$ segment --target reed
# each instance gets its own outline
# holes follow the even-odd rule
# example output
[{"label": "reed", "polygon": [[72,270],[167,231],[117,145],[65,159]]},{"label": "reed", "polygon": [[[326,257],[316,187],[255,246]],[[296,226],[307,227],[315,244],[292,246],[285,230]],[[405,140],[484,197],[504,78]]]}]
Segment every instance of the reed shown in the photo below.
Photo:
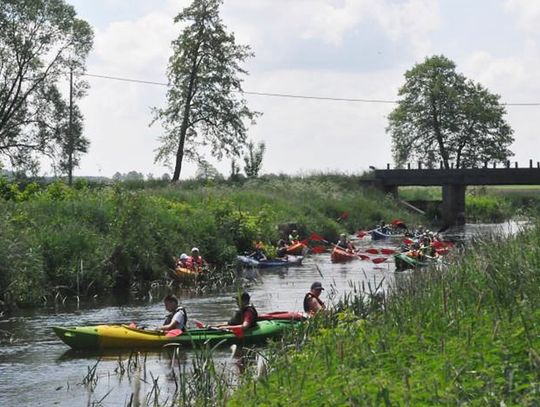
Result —
[{"label": "reed", "polygon": [[536,227],[509,239],[495,238],[478,240],[445,270],[433,269],[397,276],[391,287],[382,295],[373,287],[354,287],[339,303],[339,312],[317,317],[289,338],[293,346],[284,346],[270,361],[271,369],[264,384],[242,386],[230,400],[229,405],[348,405],[437,405],[476,404],[534,405],[540,385],[540,358],[538,354],[540,342],[540,230]]}]

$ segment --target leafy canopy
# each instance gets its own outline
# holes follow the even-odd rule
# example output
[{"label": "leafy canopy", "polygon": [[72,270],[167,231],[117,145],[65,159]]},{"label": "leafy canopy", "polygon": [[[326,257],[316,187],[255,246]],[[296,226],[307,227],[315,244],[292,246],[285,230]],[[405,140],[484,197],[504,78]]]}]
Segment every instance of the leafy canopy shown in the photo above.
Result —
[{"label": "leafy canopy", "polygon": [[77,18],[74,8],[62,0],[1,0],[0,5],[0,159],[8,157],[13,166],[26,168],[37,166],[37,155],[44,154],[54,157],[57,150],[56,142],[63,136],[62,127],[65,120],[65,104],[57,87],[59,81],[65,79],[70,69],[79,70],[84,69],[85,61],[93,43],[93,31],[87,22]]},{"label": "leafy canopy", "polygon": [[249,46],[236,44],[234,34],[228,33],[219,16],[219,10],[222,0],[195,0],[176,17],[174,22],[186,25],[177,39],[172,42],[173,54],[169,60],[168,77],[167,107],[154,110],[154,122],[160,120],[165,132],[160,138],[161,145],[157,150],[156,161],[170,163],[172,158],[175,163],[173,182],[179,179],[183,157],[201,162],[204,150],[209,150],[211,155],[220,160],[223,156],[239,156],[246,142],[247,136],[246,121],[253,122],[258,113],[248,109],[246,101],[242,97],[242,81],[239,76],[247,73],[240,64],[253,55]]},{"label": "leafy canopy", "polygon": [[455,63],[443,56],[432,56],[405,73],[405,83],[399,90],[400,100],[397,107],[389,116],[389,125],[386,130],[391,134],[394,160],[398,166],[402,166],[409,160],[417,160],[431,168],[441,162],[444,168],[450,168],[452,161],[457,168],[478,166],[490,160],[501,162],[514,154],[508,148],[513,141],[512,130],[504,119],[505,109],[499,102],[499,97],[455,71]]}]

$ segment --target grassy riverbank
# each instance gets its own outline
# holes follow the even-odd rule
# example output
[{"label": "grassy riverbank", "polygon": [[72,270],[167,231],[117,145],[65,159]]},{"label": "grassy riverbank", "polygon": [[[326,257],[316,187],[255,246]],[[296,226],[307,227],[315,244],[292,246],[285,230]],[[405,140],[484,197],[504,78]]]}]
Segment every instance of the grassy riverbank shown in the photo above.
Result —
[{"label": "grassy riverbank", "polygon": [[[266,242],[275,242],[278,237],[277,225],[288,222],[296,222],[303,237],[313,230],[333,241],[341,231],[352,231],[375,224],[379,219],[411,218],[406,212],[376,191],[361,189],[357,177],[334,175],[319,175],[303,178],[278,176],[237,183],[188,181],[175,185],[153,182],[137,182],[109,185],[88,185],[80,182],[72,189],[59,182],[44,186],[29,183],[25,188],[0,181],[0,265],[0,304],[26,306],[50,301],[56,296],[92,295],[114,287],[127,288],[164,277],[168,268],[173,267],[174,257],[196,245],[210,264],[221,267],[234,262],[236,254],[250,249],[253,241],[260,235]],[[349,215],[342,220],[344,211]]]},{"label": "grassy riverbank", "polygon": [[272,371],[267,379],[242,386],[229,404],[234,406],[257,405],[527,405],[537,405],[540,384],[540,228],[536,228],[508,240],[476,242],[463,259],[445,271],[432,270],[397,276],[396,283],[379,307],[369,311],[370,299],[360,294],[348,297],[345,301],[348,305],[346,312],[316,321],[321,327],[305,341],[303,336],[292,338],[300,352],[286,351],[271,361]]}]

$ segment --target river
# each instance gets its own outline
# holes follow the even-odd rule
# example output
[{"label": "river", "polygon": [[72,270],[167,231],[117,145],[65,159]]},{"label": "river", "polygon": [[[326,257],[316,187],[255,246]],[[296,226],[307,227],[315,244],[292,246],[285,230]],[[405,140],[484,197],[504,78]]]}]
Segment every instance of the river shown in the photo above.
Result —
[{"label": "river", "polygon": [[[126,359],[130,355],[117,351],[103,356],[97,367],[97,385],[92,387],[83,384],[83,379],[95,364],[98,356],[94,353],[74,353],[56,337],[51,327],[134,321],[149,327],[160,325],[166,313],[161,300],[163,293],[157,289],[144,299],[124,299],[101,297],[77,305],[74,299],[68,299],[65,304],[55,307],[39,308],[0,318],[0,334],[4,335],[0,348],[0,406],[73,406],[97,404],[103,398],[102,405],[123,406],[127,404],[133,392],[133,383],[125,377],[115,374],[119,357]],[[392,282],[395,274],[391,258],[378,265],[368,260],[339,264],[331,264],[329,254],[307,256],[302,266],[285,269],[262,271],[248,271],[249,291],[259,312],[267,312],[279,310],[301,310],[304,295],[313,281],[321,281],[326,289],[322,297],[324,301],[331,304],[336,301],[355,284],[386,285]],[[192,296],[183,291],[176,292],[191,318],[211,323],[220,323],[229,319],[236,307],[232,289],[223,292]],[[167,352],[155,352],[147,354],[146,367],[149,375],[159,379],[161,392],[160,398],[163,402],[174,392],[174,386],[170,379],[170,359]],[[512,234],[522,226],[512,222],[499,225],[468,225],[465,229],[451,231],[453,236],[468,237],[481,233]],[[359,247],[392,247],[399,243],[362,241],[354,243]],[[216,357],[224,364],[229,360],[230,350],[226,348],[218,351]],[[191,351],[181,351],[181,361],[189,367]],[[151,389],[151,379],[147,384],[143,383],[142,394],[147,394]]]}]

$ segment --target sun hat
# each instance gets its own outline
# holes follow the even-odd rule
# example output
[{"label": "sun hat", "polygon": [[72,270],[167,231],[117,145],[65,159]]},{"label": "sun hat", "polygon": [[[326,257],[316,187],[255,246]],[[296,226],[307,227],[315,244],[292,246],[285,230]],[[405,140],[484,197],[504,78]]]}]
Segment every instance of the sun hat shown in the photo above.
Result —
[{"label": "sun hat", "polygon": [[196,252],[194,251],[199,252],[199,249],[197,247],[193,247],[191,251],[192,252]]}]

